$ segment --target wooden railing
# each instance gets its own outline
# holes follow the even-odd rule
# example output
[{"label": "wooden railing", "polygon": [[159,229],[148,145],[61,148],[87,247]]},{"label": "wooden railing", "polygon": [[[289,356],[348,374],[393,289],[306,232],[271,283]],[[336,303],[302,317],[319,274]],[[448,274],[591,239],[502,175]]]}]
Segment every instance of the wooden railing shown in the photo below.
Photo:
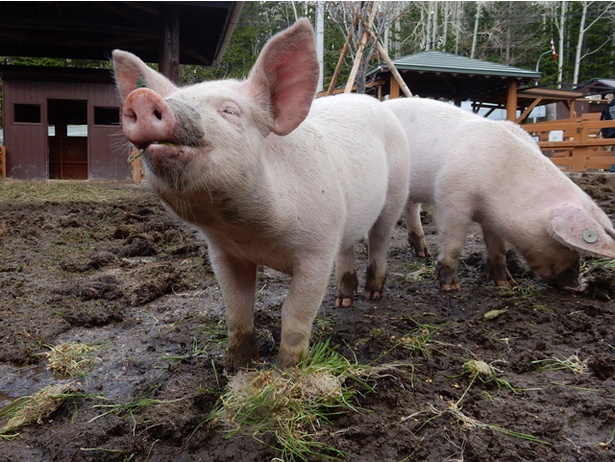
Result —
[{"label": "wooden railing", "polygon": [[578,118],[535,123],[522,125],[536,140],[542,152],[563,170],[573,172],[584,172],[588,170],[602,170],[613,171],[615,167],[615,138],[601,138],[600,129],[608,127],[615,127],[615,120],[608,121],[600,120],[600,113],[587,113]]}]

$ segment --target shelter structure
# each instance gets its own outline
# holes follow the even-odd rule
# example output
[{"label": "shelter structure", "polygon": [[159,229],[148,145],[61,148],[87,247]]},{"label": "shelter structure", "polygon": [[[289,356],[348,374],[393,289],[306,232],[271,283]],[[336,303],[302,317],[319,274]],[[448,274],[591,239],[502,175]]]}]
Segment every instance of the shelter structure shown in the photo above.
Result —
[{"label": "shelter structure", "polygon": [[[173,81],[179,82],[179,63],[210,65],[222,55],[229,41],[243,6],[243,2],[178,2],[0,2],[0,56],[41,57],[108,61],[112,50],[118,48],[133,52],[147,62],[158,64],[159,70]],[[98,69],[17,67],[5,65],[0,67],[3,89],[4,148],[6,152],[6,172],[9,177],[21,179],[126,179],[131,176],[128,162],[129,146],[125,143],[119,127],[120,102],[110,69]]]},{"label": "shelter structure", "polygon": [[[458,106],[463,101],[470,101],[475,112],[487,108],[486,117],[496,109],[506,109],[507,119],[519,124],[534,137],[544,154],[564,170],[581,172],[593,169],[614,171],[615,163],[611,146],[612,140],[602,138],[600,134],[602,128],[615,126],[615,121],[600,121],[600,115],[605,106],[604,95],[615,92],[615,79],[594,79],[571,90],[544,88],[536,85],[541,73],[437,51],[427,51],[395,60],[391,63],[414,96],[451,100]],[[393,98],[401,96],[398,79],[387,64],[382,64],[367,74],[366,88],[380,99],[387,95]],[[536,106],[555,103],[557,120],[526,124],[529,115]]]},{"label": "shelter structure", "polygon": [[583,93],[589,95],[600,95],[601,99],[606,99],[607,95],[615,95],[615,79],[601,79],[595,78],[577,86],[575,90]]},{"label": "shelter structure", "polygon": [[[535,86],[541,73],[519,68],[461,56],[445,52],[431,50],[393,60],[393,64],[407,85],[415,96],[447,99],[453,101],[458,105],[463,101],[472,101],[475,110],[482,108],[494,109],[499,108],[506,109],[508,120],[516,120],[517,109],[524,112],[534,99],[518,95],[521,90]],[[368,86],[380,97],[386,94],[393,98],[400,96],[399,86],[387,64],[382,64],[367,74]]]}]

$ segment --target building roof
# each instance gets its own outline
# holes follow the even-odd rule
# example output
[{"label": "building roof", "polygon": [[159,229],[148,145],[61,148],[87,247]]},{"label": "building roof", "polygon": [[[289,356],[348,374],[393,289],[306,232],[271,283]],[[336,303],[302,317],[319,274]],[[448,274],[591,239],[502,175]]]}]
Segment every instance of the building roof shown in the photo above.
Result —
[{"label": "building roof", "polygon": [[575,87],[575,90],[583,93],[586,95],[593,95],[598,94],[604,96],[610,93],[615,93],[615,79],[604,79],[594,78]]},{"label": "building roof", "polygon": [[411,70],[419,72],[426,72],[456,74],[483,76],[497,76],[536,79],[540,78],[540,72],[531,71],[519,68],[491,62],[461,56],[445,52],[435,51],[432,50],[400,58],[393,61],[398,70]]},{"label": "building roof", "polygon": [[244,2],[222,1],[196,2],[85,2],[35,1],[19,2],[1,1],[0,6],[0,56],[39,57],[104,60],[110,59],[111,51],[116,48],[126,49],[140,56],[145,62],[158,62],[165,22],[170,17],[176,17],[168,12],[177,11],[179,16],[180,42],[179,46],[180,52],[179,61],[183,64],[211,64],[223,53],[233,31]]},{"label": "building roof", "polygon": [[[505,100],[508,83],[512,80],[516,81],[518,85],[533,85],[540,77],[541,73],[515,67],[461,56],[445,52],[432,50],[396,59],[393,63],[404,79],[410,90],[413,94],[424,97],[446,98],[453,100]],[[387,76],[391,72],[384,63],[367,74],[367,78],[375,80]]]}]

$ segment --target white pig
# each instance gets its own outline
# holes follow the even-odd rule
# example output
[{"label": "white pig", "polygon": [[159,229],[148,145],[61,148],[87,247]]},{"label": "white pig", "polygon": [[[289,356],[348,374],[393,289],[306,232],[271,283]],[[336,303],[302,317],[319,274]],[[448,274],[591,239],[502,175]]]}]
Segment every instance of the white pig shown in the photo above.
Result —
[{"label": "white pig", "polygon": [[442,290],[460,289],[457,271],[459,256],[472,220],[481,225],[488,255],[487,260],[489,276],[500,286],[517,285],[506,268],[505,243],[512,244],[525,259],[531,269],[547,282],[556,287],[576,291],[584,289],[579,280],[580,255],[615,258],[615,232],[609,218],[583,191],[543,154],[529,134],[518,125],[508,121],[493,121],[443,102],[418,98],[401,98],[382,103],[399,117],[406,131],[412,164],[409,198],[405,211],[409,241],[419,256],[429,255],[419,214],[421,202],[434,204],[439,244],[439,254],[437,258],[437,274]]},{"label": "white pig", "polygon": [[337,286],[336,305],[351,305],[357,288],[353,245],[368,235],[369,258],[364,295],[369,299],[379,299],[385,282],[387,251],[395,223],[401,215],[408,191],[409,167],[405,137],[400,122],[375,99],[364,95],[341,95],[314,100],[319,72],[313,31],[308,20],[304,19],[270,39],[260,54],[247,79],[204,82],[193,86],[177,87],[129,52],[114,50],[113,55],[116,83],[124,100],[122,124],[125,137],[141,150],[147,177],[164,204],[181,219],[199,228],[207,241],[210,259],[225,301],[229,339],[227,361],[230,368],[244,367],[258,357],[253,310],[255,299],[257,266],[263,265],[291,275],[290,289],[282,308],[282,329],[278,363],[283,368],[297,364],[308,347],[312,324],[324,296],[331,272],[335,264]]}]

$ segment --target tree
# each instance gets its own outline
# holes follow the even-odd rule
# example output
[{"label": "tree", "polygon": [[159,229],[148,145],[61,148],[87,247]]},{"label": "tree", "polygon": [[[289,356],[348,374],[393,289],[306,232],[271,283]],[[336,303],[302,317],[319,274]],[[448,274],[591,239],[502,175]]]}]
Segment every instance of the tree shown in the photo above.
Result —
[{"label": "tree", "polygon": [[[613,6],[614,2],[608,2],[608,6],[601,5],[601,10],[597,10],[592,8],[596,2],[581,1],[581,17],[578,29],[578,35],[574,65],[574,70],[572,80],[573,85],[578,84],[581,64],[581,61],[585,58],[596,53],[606,45],[611,40],[611,36],[604,37],[604,40],[595,44],[595,48],[591,48],[585,44],[586,35],[590,29],[598,25],[608,14],[612,14]],[[594,11],[594,15],[588,17],[590,11]]]}]

